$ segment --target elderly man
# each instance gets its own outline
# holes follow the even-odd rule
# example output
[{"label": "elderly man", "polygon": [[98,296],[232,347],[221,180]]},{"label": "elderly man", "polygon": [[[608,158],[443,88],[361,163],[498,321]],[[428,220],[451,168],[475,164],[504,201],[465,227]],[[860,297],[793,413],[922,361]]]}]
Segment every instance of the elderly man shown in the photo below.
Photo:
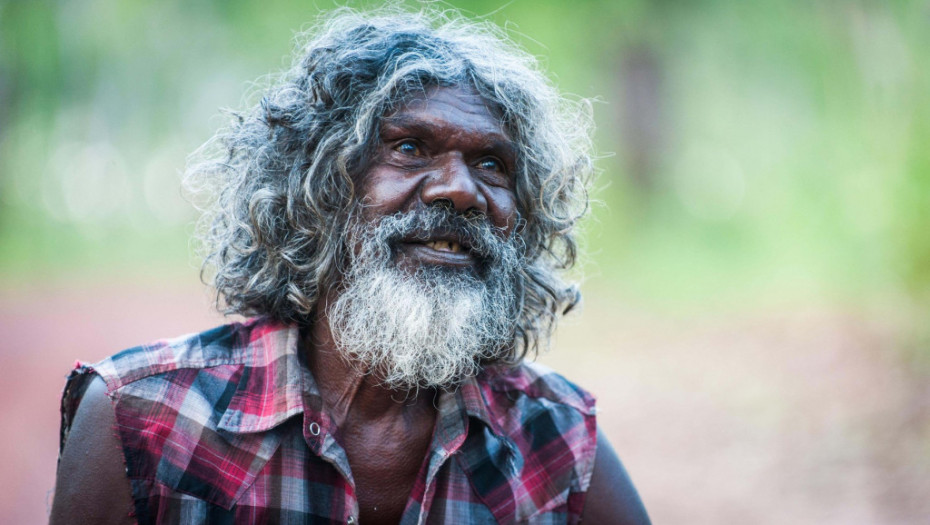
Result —
[{"label": "elderly man", "polygon": [[79,366],[69,378],[62,402],[62,446],[52,518],[54,523],[579,523],[648,523],[648,518],[618,458],[596,426],[594,398],[559,375],[523,360],[546,342],[559,316],[577,304],[580,295],[557,275],[575,261],[574,225],[586,208],[586,184],[590,169],[587,112],[559,96],[529,58],[486,27],[447,18],[435,25],[425,14],[364,15],[340,10],[305,44],[294,67],[264,93],[260,103],[207,145],[191,164],[188,181],[215,197],[206,214],[206,263],[223,310],[251,318],[202,333],[127,350],[93,365]]}]

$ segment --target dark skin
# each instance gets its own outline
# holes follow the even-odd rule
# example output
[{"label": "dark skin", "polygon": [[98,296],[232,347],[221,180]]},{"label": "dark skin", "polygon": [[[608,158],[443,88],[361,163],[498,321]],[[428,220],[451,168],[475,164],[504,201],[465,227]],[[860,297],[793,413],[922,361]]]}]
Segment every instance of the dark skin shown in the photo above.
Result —
[{"label": "dark skin", "polygon": [[[369,221],[390,213],[409,211],[441,201],[463,213],[482,213],[504,236],[513,229],[517,207],[512,176],[515,148],[481,98],[468,88],[434,88],[383,120],[381,152],[361,178],[360,198],[365,207],[364,215]],[[325,317],[316,318],[303,345],[328,410],[341,430],[340,442],[349,457],[360,508],[361,524],[393,524],[398,522],[429,446],[435,420],[434,391],[422,390],[417,395],[381,387],[377,371],[365,370],[345,361],[335,346]],[[119,442],[115,434],[115,416],[102,379],[92,381],[80,406],[62,456],[50,523],[132,523],[127,514],[133,506]],[[645,524],[650,523],[631,481],[606,438],[599,430],[595,465],[584,511],[585,523]],[[476,264],[467,251],[443,238],[402,242],[397,248],[398,266],[411,269],[421,265],[443,265],[464,270]]]},{"label": "dark skin", "polygon": [[356,485],[361,523],[398,523],[430,443],[436,415],[432,402],[432,392],[424,391],[414,398],[407,392],[387,389],[378,384],[377,376],[347,363],[333,343],[325,316],[318,316],[314,323],[308,343],[308,363],[320,388],[326,406],[337,427],[341,430],[340,443],[346,452]]}]

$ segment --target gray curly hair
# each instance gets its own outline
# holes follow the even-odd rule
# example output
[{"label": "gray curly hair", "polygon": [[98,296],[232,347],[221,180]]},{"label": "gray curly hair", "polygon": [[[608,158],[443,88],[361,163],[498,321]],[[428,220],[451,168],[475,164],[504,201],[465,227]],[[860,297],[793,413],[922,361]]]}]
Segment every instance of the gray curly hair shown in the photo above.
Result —
[{"label": "gray curly hair", "polygon": [[547,340],[559,317],[580,301],[578,288],[563,281],[559,273],[575,264],[577,247],[573,229],[588,207],[587,189],[592,173],[590,104],[565,100],[542,74],[535,59],[516,47],[492,23],[470,23],[453,13],[387,11],[363,13],[341,8],[302,36],[294,64],[265,90],[258,105],[242,113],[192,156],[186,175],[186,187],[196,196],[208,194],[200,230],[204,262],[202,277],[216,288],[218,309],[227,313],[267,316],[285,322],[306,324],[318,301],[336,282],[348,259],[347,232],[356,208],[355,184],[379,147],[381,118],[430,86],[467,86],[474,89],[497,115],[517,148],[515,193],[520,218],[517,233],[525,264],[518,274],[517,326],[511,355],[503,360],[515,362]]}]

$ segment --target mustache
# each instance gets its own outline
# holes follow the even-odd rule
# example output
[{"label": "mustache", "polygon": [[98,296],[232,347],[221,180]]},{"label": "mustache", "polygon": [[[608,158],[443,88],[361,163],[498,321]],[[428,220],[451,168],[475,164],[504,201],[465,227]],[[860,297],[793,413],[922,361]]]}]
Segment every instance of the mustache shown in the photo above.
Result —
[{"label": "mustache", "polygon": [[410,241],[423,242],[440,239],[455,241],[477,258],[487,260],[499,259],[503,253],[514,240],[513,234],[505,235],[502,229],[492,226],[486,216],[479,214],[463,214],[445,205],[440,204],[418,209],[411,212],[397,214],[382,219],[377,228],[389,245]]}]

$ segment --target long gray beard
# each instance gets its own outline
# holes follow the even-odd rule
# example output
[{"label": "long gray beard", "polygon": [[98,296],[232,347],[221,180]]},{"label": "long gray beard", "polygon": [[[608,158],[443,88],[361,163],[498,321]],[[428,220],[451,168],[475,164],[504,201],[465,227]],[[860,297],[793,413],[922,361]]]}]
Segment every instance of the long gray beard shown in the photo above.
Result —
[{"label": "long gray beard", "polygon": [[[359,228],[353,237],[361,241],[361,248],[353,258],[338,299],[329,306],[327,313],[334,340],[349,361],[362,370],[374,372],[388,388],[451,387],[479,371],[481,363],[497,359],[509,352],[513,343],[516,323],[516,303],[515,278],[520,261],[514,241],[499,238],[485,220],[478,222],[462,218],[444,208],[429,208],[425,210],[383,218],[377,225]],[[473,248],[483,261],[480,271],[439,267],[421,267],[412,272],[396,267],[391,246],[396,240],[414,235],[422,235],[452,222],[468,232]]]}]

